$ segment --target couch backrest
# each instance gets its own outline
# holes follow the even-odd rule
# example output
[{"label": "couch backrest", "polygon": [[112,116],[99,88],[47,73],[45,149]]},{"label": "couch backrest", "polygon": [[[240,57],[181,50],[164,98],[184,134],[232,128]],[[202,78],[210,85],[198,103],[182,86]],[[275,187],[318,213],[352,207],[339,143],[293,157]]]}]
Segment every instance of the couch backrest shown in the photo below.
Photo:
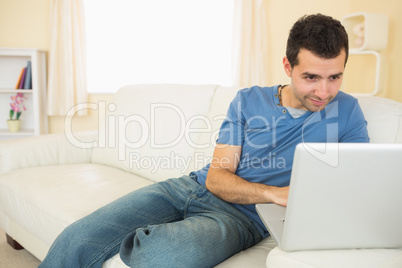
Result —
[{"label": "couch backrest", "polygon": [[[239,89],[238,87],[222,87],[214,85],[205,85],[199,86],[170,84],[168,85],[141,85],[127,86],[119,90],[114,96],[113,102],[107,107],[104,128],[100,127],[99,146],[93,150],[92,162],[116,167],[150,179],[154,181],[159,181],[172,177],[176,177],[201,168],[211,161],[220,126],[226,115],[229,105]],[[392,100],[376,97],[360,96],[358,99],[366,118],[371,142],[378,143],[383,142],[387,143],[402,142],[402,104]]]},{"label": "couch backrest", "polygon": [[197,170],[203,167],[211,161],[221,125],[226,116],[229,105],[238,92],[239,87],[218,87],[215,91],[207,116],[208,130],[198,136],[197,144],[200,146],[195,147],[194,155],[193,160],[188,167],[187,172],[188,173],[194,170]]},{"label": "couch backrest", "polygon": [[141,85],[127,86],[119,90],[114,96],[113,101],[106,109],[106,120],[104,130],[100,130],[99,146],[93,149],[92,162],[116,167],[156,181],[164,180],[170,177],[176,177],[181,174],[187,174],[188,167],[193,158],[195,149],[193,145],[199,140],[199,129],[204,129],[204,122],[208,115],[211,102],[217,86],[211,85],[194,86],[190,85],[170,85]]},{"label": "couch backrest", "polygon": [[384,98],[373,96],[356,96],[362,109],[366,119],[368,123],[368,130],[370,138],[370,143],[402,143],[402,103],[392,100]]}]

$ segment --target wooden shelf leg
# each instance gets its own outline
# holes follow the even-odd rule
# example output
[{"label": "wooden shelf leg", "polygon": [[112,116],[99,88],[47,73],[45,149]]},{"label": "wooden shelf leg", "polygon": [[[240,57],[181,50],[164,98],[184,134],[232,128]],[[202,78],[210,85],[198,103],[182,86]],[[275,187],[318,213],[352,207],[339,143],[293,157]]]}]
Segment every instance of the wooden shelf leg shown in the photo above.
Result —
[{"label": "wooden shelf leg", "polygon": [[13,249],[18,250],[24,249],[20,244],[7,234],[6,233],[7,241],[7,242]]}]

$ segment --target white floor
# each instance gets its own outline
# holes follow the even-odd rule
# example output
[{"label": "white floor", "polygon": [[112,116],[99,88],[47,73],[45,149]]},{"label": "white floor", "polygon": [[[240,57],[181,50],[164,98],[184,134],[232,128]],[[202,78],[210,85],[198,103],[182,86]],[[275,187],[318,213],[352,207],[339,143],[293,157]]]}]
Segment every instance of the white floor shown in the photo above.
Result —
[{"label": "white floor", "polygon": [[7,244],[5,232],[0,228],[0,268],[36,268],[41,262],[24,249],[22,250],[15,250]]}]

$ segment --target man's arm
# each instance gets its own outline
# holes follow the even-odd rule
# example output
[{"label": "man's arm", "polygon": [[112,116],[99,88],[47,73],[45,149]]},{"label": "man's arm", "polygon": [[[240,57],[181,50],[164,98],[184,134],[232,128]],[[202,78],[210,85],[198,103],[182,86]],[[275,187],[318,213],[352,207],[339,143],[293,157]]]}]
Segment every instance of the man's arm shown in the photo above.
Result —
[{"label": "man's arm", "polygon": [[209,191],[218,197],[228,202],[238,204],[275,203],[284,206],[288,205],[287,204],[288,193],[289,187],[278,187],[257,183],[250,182],[234,174],[239,163],[242,147],[238,146],[222,144],[217,144],[206,179],[206,186]]}]

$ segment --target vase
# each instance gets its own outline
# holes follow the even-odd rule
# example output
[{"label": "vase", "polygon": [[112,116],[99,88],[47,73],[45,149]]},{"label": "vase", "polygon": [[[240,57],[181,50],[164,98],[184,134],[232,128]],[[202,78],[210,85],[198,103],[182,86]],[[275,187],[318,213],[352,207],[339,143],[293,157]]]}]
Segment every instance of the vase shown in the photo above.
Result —
[{"label": "vase", "polygon": [[20,129],[20,120],[7,120],[8,127],[10,132],[18,132]]}]

